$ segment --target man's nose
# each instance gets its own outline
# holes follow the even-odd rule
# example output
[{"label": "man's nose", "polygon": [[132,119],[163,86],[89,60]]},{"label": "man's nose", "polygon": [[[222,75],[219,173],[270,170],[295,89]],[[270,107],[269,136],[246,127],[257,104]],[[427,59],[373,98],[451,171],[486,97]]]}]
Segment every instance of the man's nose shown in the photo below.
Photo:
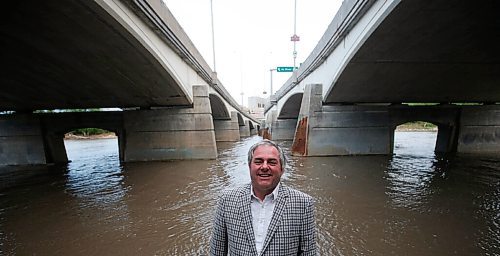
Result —
[{"label": "man's nose", "polygon": [[267,169],[265,170],[269,169],[268,166],[269,168],[267,161],[264,161],[262,165],[262,169]]}]

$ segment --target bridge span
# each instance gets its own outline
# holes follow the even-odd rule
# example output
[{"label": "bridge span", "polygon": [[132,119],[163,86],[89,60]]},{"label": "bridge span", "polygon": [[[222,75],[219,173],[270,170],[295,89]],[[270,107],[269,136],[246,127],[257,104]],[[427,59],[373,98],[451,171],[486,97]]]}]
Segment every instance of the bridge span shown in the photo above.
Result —
[{"label": "bridge span", "polygon": [[[345,0],[321,40],[310,55],[276,93],[273,104],[266,108],[266,125],[275,140],[294,140],[293,150],[295,154],[312,156],[323,155],[379,154],[392,154],[394,130],[397,125],[410,121],[427,121],[435,124],[439,127],[436,151],[487,154],[498,154],[500,150],[500,27],[497,15],[500,11],[500,5],[493,1],[466,2],[401,0]],[[408,103],[436,103],[432,106],[417,106]]]},{"label": "bridge span", "polygon": [[[182,159],[211,159],[217,156],[216,141],[236,141],[242,137],[257,133],[260,126],[258,121],[243,111],[220,82],[162,1],[152,0],[105,0],[85,1],[79,0],[61,1],[50,0],[46,1],[17,1],[8,4],[0,26],[2,59],[0,73],[0,136],[0,165],[42,164],[67,161],[63,140],[64,133],[76,128],[95,127],[114,131],[118,136],[121,161],[140,161]],[[122,111],[70,113],[34,113],[38,110],[85,109],[91,108],[116,108]]]}]

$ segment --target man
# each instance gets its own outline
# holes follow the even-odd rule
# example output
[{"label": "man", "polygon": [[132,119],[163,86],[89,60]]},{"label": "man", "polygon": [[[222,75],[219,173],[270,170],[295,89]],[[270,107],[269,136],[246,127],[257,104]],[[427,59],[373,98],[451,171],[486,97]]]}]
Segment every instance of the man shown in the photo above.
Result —
[{"label": "man", "polygon": [[311,197],[301,192],[288,187],[279,182],[284,171],[286,163],[285,155],[280,147],[270,140],[264,140],[252,146],[248,153],[248,162],[250,171],[251,183],[241,187],[228,191],[221,196],[219,200],[213,225],[213,231],[210,243],[210,255],[277,255],[317,255],[314,210],[313,201]]}]

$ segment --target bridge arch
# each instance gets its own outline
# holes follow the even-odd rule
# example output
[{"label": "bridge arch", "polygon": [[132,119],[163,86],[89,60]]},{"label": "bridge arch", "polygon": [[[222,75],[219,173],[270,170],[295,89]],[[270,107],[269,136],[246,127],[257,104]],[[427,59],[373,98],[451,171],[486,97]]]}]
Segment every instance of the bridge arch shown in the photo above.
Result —
[{"label": "bridge arch", "polygon": [[[118,142],[118,152],[120,161],[124,161],[125,143],[125,133],[122,124],[122,112],[85,112],[77,113],[68,113],[58,114],[59,118],[52,115],[43,115],[42,121],[43,133],[43,142],[46,160],[50,163],[64,163],[68,161],[67,149],[64,142],[65,134],[78,129],[87,128],[97,128],[112,132],[117,136]],[[107,119],[107,122],[102,121]]]},{"label": "bridge arch", "polygon": [[[404,154],[409,152],[407,150],[411,149],[411,152],[416,153],[420,153],[424,152],[427,154],[432,151],[433,152],[437,152],[437,139],[438,129],[437,131],[438,124],[433,123],[420,120],[413,120],[408,122],[400,122],[393,128],[392,133],[392,141],[391,145],[393,154]],[[436,129],[426,128],[428,126],[435,126]]]},{"label": "bridge arch", "polygon": [[218,95],[214,94],[209,94],[210,105],[211,107],[212,112],[212,116],[214,120],[227,120],[231,119],[231,117],[228,110],[226,106],[222,100]]},{"label": "bridge arch", "polygon": [[438,127],[435,152],[439,153],[454,152],[457,150],[458,136],[458,132],[459,126],[458,122],[460,114],[460,109],[456,107],[447,105],[419,106],[394,105],[388,108],[389,112],[391,133],[392,137],[391,143],[392,149],[394,145],[394,133],[397,126],[410,122],[420,121],[434,124]]},{"label": "bridge arch", "polygon": [[241,114],[238,112],[237,114],[238,122],[239,126],[245,126],[245,122]]},{"label": "bridge arch", "polygon": [[298,118],[301,106],[303,93],[297,93],[290,95],[284,102],[284,103],[280,109],[279,114],[277,118],[280,119],[296,119]]}]

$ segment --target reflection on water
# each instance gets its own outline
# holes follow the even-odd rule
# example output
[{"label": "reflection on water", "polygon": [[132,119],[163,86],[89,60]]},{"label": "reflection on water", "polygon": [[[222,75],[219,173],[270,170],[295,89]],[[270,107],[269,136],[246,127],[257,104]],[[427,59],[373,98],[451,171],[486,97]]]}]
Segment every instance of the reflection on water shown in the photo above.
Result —
[{"label": "reflection on water", "polygon": [[[45,255],[206,255],[216,198],[223,190],[247,183],[249,179],[246,159],[248,148],[261,139],[255,136],[233,143],[218,143],[219,159],[210,161],[180,161],[120,164],[118,160],[117,143],[115,139],[88,141],[67,141],[66,145],[71,164],[60,166],[25,168],[3,167],[0,171],[0,255],[40,254]],[[311,195],[316,199],[316,215],[318,230],[318,243],[322,255],[500,255],[500,161],[496,159],[479,159],[451,156],[436,156],[433,152],[436,133],[405,132],[396,134],[395,154],[391,156],[320,157],[291,157],[283,181]],[[283,142],[284,149],[290,148],[290,142]]]}]

